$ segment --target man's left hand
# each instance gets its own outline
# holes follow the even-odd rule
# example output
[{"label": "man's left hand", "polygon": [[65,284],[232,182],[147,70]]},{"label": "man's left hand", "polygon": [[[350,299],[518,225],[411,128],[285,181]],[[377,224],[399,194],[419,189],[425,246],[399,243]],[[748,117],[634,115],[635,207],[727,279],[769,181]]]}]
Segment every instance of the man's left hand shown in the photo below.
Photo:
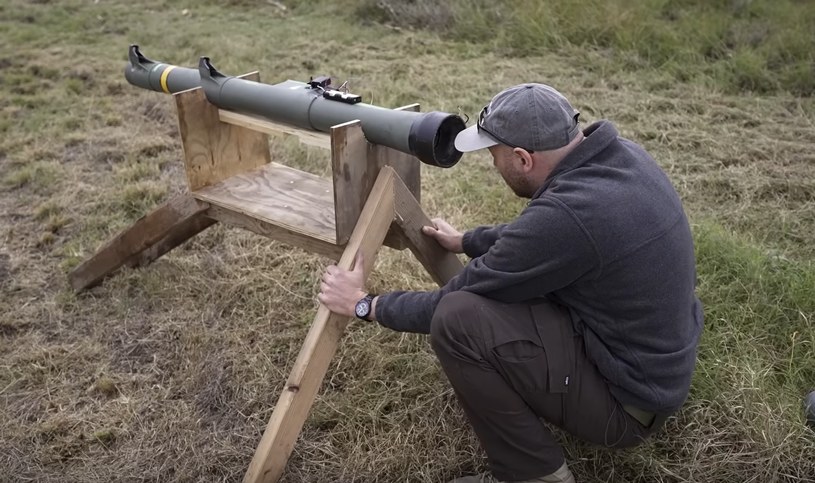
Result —
[{"label": "man's left hand", "polygon": [[356,303],[367,295],[364,289],[364,264],[362,253],[358,252],[354,264],[354,268],[349,271],[334,265],[328,267],[323,275],[320,287],[321,291],[318,295],[318,300],[332,312],[351,317],[355,316],[355,309]]}]

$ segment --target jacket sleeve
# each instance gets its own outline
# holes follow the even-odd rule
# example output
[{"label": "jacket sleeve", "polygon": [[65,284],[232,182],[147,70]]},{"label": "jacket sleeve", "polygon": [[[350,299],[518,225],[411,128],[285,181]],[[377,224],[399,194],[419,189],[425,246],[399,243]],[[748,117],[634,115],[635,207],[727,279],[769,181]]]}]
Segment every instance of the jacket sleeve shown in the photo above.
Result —
[{"label": "jacket sleeve", "polygon": [[464,233],[462,241],[464,253],[471,258],[476,258],[485,254],[496,241],[507,224],[501,224],[499,225],[487,225],[477,227]]},{"label": "jacket sleeve", "polygon": [[533,201],[515,221],[502,227],[495,241],[485,254],[470,261],[462,272],[440,289],[424,292],[393,292],[380,296],[377,302],[376,315],[380,324],[397,331],[428,333],[435,308],[443,296],[453,291],[464,290],[503,302],[514,303],[540,298],[571,283],[601,264],[591,237],[569,209],[554,199],[540,198]]}]

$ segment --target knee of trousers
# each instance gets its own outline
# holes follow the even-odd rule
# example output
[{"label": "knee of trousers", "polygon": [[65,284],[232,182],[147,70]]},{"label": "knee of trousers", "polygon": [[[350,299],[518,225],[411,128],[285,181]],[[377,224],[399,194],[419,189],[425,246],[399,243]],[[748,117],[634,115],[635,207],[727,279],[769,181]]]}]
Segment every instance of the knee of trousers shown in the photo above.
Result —
[{"label": "knee of trousers", "polygon": [[461,341],[466,332],[471,333],[478,330],[476,322],[478,318],[479,310],[483,297],[466,291],[455,291],[444,296],[439,302],[435,310],[431,321],[430,332],[431,345],[437,351],[448,343],[454,341]]}]

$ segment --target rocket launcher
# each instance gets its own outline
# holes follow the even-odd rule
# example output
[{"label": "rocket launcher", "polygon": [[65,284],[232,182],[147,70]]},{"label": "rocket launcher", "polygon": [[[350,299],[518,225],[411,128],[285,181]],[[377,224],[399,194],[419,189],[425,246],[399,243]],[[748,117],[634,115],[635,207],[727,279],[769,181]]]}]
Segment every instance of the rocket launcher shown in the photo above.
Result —
[{"label": "rocket launcher", "polygon": [[333,87],[328,77],[313,78],[307,83],[290,80],[276,84],[267,84],[224,75],[213,66],[208,57],[201,57],[197,69],[185,68],[151,60],[142,55],[137,45],[130,45],[129,62],[125,69],[125,78],[133,85],[158,92],[173,93],[201,86],[209,102],[223,109],[261,116],[273,121],[315,131],[328,132],[332,126],[358,119],[368,142],[384,145],[415,156],[427,165],[446,168],[451,167],[459,161],[462,153],[454,148],[455,136],[466,127],[464,121],[457,115],[441,112],[418,112],[394,110],[360,102],[362,97]]}]

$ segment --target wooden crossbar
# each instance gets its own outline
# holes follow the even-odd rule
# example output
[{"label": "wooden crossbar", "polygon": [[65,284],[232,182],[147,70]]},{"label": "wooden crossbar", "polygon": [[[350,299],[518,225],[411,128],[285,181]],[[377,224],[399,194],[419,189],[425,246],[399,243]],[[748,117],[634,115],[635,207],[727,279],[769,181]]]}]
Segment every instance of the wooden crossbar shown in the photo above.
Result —
[{"label": "wooden crossbar", "polygon": [[221,109],[218,109],[218,115],[221,121],[232,125],[244,127],[259,132],[276,135],[282,134],[291,135],[298,137],[301,143],[307,145],[327,149],[331,149],[331,140],[329,134],[306,130],[280,123],[273,122],[267,119],[256,116],[243,114]]}]

